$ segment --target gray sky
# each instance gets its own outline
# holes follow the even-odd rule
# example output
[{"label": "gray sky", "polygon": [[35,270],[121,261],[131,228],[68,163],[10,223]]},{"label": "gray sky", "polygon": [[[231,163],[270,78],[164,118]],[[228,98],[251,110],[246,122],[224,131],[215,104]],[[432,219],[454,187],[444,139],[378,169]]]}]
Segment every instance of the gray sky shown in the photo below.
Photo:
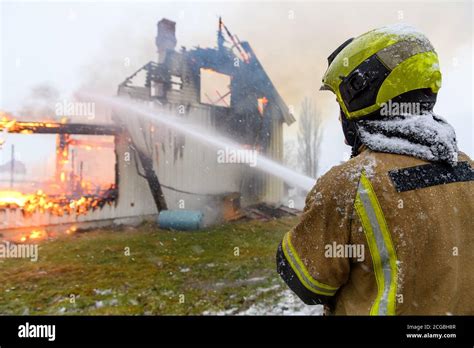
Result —
[{"label": "gray sky", "polygon": [[[439,94],[436,111],[450,121],[456,129],[461,149],[473,157],[472,92],[472,24],[473,10],[471,1],[380,1],[357,1],[251,2],[247,1],[207,2],[122,1],[118,2],[89,1],[85,2],[10,2],[2,1],[0,9],[0,60],[0,110],[20,111],[33,87],[42,84],[54,86],[64,99],[81,86],[112,95],[116,93],[117,84],[145,63],[156,58],[155,38],[157,20],[165,17],[177,22],[178,47],[215,46],[218,15],[222,16],[229,29],[243,41],[249,41],[286,103],[294,106],[297,112],[304,96],[312,97],[326,122],[321,159],[322,171],[340,162],[349,149],[343,142],[337,119],[339,111],[332,93],[318,91],[322,75],[327,67],[326,58],[342,41],[377,27],[402,22],[415,26],[428,36],[439,54],[443,78],[443,86]],[[297,123],[285,130],[286,138],[294,138],[297,131]]]}]

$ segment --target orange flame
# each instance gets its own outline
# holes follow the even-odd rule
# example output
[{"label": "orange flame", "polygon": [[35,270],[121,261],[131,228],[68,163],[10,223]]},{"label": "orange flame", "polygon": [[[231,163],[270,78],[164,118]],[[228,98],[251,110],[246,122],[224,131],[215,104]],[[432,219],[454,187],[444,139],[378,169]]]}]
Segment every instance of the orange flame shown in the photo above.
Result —
[{"label": "orange flame", "polygon": [[66,230],[66,234],[72,234],[77,231],[77,227],[75,226],[76,225],[72,226],[68,229]]},{"label": "orange flame", "polygon": [[76,213],[78,215],[86,214],[90,209],[95,210],[97,207],[102,206],[106,203],[112,204],[111,203],[113,199],[102,196],[94,196],[90,195],[81,197],[77,199],[71,199],[64,195],[50,197],[40,190],[35,194],[25,194],[15,191],[0,191],[0,209],[18,208],[22,209],[23,214],[28,216],[38,211],[42,213],[49,213],[53,215],[60,216]]},{"label": "orange flame", "polygon": [[268,99],[264,96],[265,97],[259,98],[257,100],[258,104],[257,105],[259,113],[263,116],[265,108],[268,103]]},{"label": "orange flame", "polygon": [[[75,143],[89,150],[93,147],[114,147],[114,140],[104,141],[97,141],[92,144],[88,144],[83,140],[72,139],[69,134],[58,134],[56,142],[56,161],[55,182],[48,184],[46,191],[54,190],[54,194],[47,194],[40,189],[35,193],[26,193],[10,190],[0,191],[0,209],[20,209],[25,217],[37,213],[47,213],[58,216],[62,216],[66,214],[74,214],[78,215],[85,214],[90,210],[101,208],[106,204],[112,204],[116,196],[116,188],[115,183],[105,188],[101,185],[95,186],[88,182],[82,180],[82,171],[80,176],[74,174],[73,170],[65,167],[69,162],[69,148]],[[34,122],[30,121],[24,122],[17,121],[4,112],[0,111],[0,131],[4,131],[16,133],[33,133],[39,127],[45,127],[56,128],[67,122],[67,118],[61,119],[60,124],[50,121]],[[21,237],[22,241],[40,238],[44,234],[35,230],[28,235]],[[75,231],[75,227],[70,229],[71,233]],[[0,138],[0,146],[2,141]]]},{"label": "orange flame", "polygon": [[19,241],[23,243],[29,241],[37,241],[45,239],[48,237],[48,233],[43,229],[34,229],[29,232],[30,233],[24,234],[20,237]]}]

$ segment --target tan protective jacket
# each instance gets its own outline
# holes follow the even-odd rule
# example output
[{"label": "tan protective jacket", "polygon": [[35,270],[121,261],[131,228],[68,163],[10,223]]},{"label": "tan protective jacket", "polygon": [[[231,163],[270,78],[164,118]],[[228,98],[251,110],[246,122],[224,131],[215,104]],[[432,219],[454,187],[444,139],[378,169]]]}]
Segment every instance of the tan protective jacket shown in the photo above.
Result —
[{"label": "tan protective jacket", "polygon": [[341,165],[335,167],[321,177],[307,197],[305,210],[301,222],[285,236],[281,247],[291,267],[304,287],[315,294],[335,297],[335,314],[362,315],[417,315],[474,314],[474,182],[471,158],[459,153],[459,164],[453,168],[428,162],[409,156],[376,152],[366,149],[356,157]]}]

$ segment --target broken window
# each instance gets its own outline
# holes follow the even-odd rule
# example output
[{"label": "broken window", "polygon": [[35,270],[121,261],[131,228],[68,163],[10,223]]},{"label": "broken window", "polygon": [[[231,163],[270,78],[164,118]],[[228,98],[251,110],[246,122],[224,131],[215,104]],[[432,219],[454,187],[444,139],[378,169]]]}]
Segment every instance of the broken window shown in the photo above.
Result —
[{"label": "broken window", "polygon": [[153,97],[164,97],[165,93],[164,92],[164,88],[163,83],[159,82],[152,81],[151,83],[150,92],[150,96]]},{"label": "broken window", "polygon": [[176,90],[178,91],[182,89],[182,78],[179,76],[175,75],[171,75],[170,81],[171,83],[171,88],[172,90]]},{"label": "broken window", "polygon": [[229,75],[223,74],[208,68],[201,68],[200,71],[201,82],[200,85],[200,102],[206,104],[217,106],[226,107],[230,107],[231,103],[231,92],[230,88],[231,84],[231,78]]}]

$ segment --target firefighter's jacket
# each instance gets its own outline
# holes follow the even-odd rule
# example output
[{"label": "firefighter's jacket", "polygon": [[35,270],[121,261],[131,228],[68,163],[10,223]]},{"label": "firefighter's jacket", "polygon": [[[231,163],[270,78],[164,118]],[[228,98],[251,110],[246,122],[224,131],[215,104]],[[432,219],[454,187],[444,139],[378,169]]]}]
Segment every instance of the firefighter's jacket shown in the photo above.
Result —
[{"label": "firefighter's jacket", "polygon": [[359,315],[425,315],[474,314],[474,175],[471,158],[460,152],[458,165],[452,166],[428,162],[409,156],[377,152],[365,149],[356,157],[341,165],[335,167],[319,179],[307,197],[305,209],[300,223],[286,234],[277,251],[277,267],[280,274],[293,291],[307,304],[325,304],[332,306],[335,314]]}]

